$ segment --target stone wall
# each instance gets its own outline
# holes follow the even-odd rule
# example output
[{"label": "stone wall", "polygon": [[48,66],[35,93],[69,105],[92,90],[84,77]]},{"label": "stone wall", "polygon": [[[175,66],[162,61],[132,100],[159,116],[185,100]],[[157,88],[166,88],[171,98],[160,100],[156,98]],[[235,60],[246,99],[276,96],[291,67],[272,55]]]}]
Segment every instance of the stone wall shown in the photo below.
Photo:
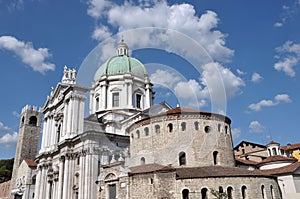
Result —
[{"label": "stone wall", "polygon": [[0,184],[0,199],[4,199],[9,198],[7,197],[11,194],[9,193],[10,185],[11,181],[10,180],[6,182]]},{"label": "stone wall", "polygon": [[[232,146],[232,141],[230,129],[230,124],[217,118],[204,116],[200,114],[182,115],[171,115],[151,118],[146,121],[139,122],[130,129],[130,152],[131,156],[130,161],[130,166],[136,166],[141,164],[141,159],[145,159],[145,164],[157,163],[158,164],[165,165],[180,166],[179,161],[179,154],[183,151],[186,155],[186,165],[191,167],[200,166],[208,166],[216,164],[223,166],[234,166],[234,158]],[[213,152],[217,153],[217,160],[214,161]]]}]

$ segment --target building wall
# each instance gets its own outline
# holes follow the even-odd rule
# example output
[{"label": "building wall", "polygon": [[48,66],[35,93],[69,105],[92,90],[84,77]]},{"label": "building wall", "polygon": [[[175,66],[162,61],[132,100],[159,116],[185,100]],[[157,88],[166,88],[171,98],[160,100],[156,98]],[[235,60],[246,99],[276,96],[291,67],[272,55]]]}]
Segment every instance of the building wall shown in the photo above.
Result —
[{"label": "building wall", "polygon": [[[165,165],[179,166],[179,154],[184,151],[186,155],[186,166],[207,166],[214,165],[213,153],[217,151],[217,165],[228,166],[234,166],[234,159],[232,145],[232,141],[230,129],[230,125],[224,121],[214,118],[208,118],[199,114],[192,115],[174,115],[151,118],[146,121],[139,122],[130,129],[130,137],[131,141],[130,152],[130,166],[136,166],[141,164],[141,159],[145,157],[145,164],[155,163]],[[172,132],[170,132],[168,125],[172,124]],[[156,129],[158,125],[160,128],[159,133]],[[183,131],[182,126],[185,122],[185,128]],[[210,128],[209,132],[204,131],[209,127]],[[198,123],[198,127],[195,128],[195,123]]]},{"label": "building wall", "polygon": [[[264,186],[264,198],[272,198],[272,194],[274,199],[280,199],[281,197],[278,185],[275,179],[263,177],[224,177],[202,178],[176,179],[175,172],[157,172],[155,173],[136,174],[128,177],[129,189],[124,178],[116,178],[108,182],[102,184],[102,191],[98,193],[98,199],[104,199],[109,198],[108,188],[108,184],[116,184],[117,190],[117,198],[123,198],[138,199],[142,198],[149,199],[158,198],[175,199],[182,198],[182,191],[185,189],[189,190],[189,199],[197,199],[202,198],[202,189],[207,189],[207,198],[214,198],[211,192],[212,189],[219,190],[220,186],[223,188],[224,192],[227,192],[227,188],[232,187],[232,195],[234,199],[238,199],[242,198],[242,187],[246,186],[246,199],[262,199],[262,186]],[[121,186],[121,179],[122,179],[123,186]]]},{"label": "building wall", "polygon": [[7,199],[10,194],[10,188],[11,180],[4,182],[0,184],[0,199]]}]

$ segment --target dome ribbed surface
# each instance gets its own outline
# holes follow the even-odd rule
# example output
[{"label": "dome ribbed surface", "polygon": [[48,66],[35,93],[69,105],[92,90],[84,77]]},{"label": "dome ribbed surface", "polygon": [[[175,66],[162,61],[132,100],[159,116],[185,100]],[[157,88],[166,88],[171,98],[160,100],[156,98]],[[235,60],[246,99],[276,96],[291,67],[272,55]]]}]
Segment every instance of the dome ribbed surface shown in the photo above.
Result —
[{"label": "dome ribbed surface", "polygon": [[114,56],[101,65],[96,72],[94,77],[94,81],[96,81],[100,79],[103,75],[108,75],[106,76],[115,75],[129,73],[135,76],[141,77],[144,78],[147,73],[146,69],[142,63],[138,60],[134,58],[127,56]]}]

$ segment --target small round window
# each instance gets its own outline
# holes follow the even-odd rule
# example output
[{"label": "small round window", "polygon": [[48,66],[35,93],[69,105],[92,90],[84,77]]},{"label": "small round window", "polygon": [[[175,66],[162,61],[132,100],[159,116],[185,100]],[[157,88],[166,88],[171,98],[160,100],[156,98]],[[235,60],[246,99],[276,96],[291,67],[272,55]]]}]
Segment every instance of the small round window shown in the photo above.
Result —
[{"label": "small round window", "polygon": [[204,130],[205,130],[206,133],[209,133],[211,131],[211,127],[209,126],[205,126]]}]

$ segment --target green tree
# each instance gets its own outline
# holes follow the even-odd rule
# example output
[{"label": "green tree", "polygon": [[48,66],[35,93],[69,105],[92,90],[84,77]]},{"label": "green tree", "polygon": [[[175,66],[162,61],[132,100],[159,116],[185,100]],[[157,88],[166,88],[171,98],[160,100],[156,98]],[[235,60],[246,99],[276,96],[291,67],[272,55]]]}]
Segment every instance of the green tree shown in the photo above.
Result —
[{"label": "green tree", "polygon": [[216,189],[211,189],[211,193],[214,197],[214,199],[227,199],[228,198],[228,194],[225,192],[218,190],[220,191],[214,190]]}]

